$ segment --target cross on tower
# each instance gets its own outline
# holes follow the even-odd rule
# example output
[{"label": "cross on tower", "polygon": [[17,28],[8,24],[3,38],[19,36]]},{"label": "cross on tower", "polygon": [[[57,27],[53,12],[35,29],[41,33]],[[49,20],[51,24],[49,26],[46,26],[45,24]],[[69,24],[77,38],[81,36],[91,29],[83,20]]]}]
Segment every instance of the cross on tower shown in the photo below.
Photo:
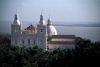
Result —
[{"label": "cross on tower", "polygon": [[42,9],[42,13],[43,15],[43,11]]},{"label": "cross on tower", "polygon": [[50,18],[50,13],[49,15],[49,20]]},{"label": "cross on tower", "polygon": [[17,13],[17,8],[16,10],[16,15]]}]

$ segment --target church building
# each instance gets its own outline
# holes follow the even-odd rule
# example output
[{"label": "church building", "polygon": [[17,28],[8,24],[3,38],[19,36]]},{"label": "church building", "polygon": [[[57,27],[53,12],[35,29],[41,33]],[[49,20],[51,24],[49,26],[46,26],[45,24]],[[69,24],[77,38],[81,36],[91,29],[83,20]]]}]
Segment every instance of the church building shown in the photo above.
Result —
[{"label": "church building", "polygon": [[47,21],[47,25],[44,19],[44,17],[43,12],[40,16],[40,20],[38,24],[37,23],[37,28],[33,25],[32,24],[23,30],[22,29],[22,24],[19,20],[19,17],[17,13],[16,12],[14,20],[11,25],[11,45],[19,46],[22,47],[22,46],[31,47],[38,46],[38,47],[43,49],[46,50],[54,50],[54,49],[59,47],[62,48],[74,48],[75,46],[74,47],[75,43],[75,39],[76,39],[75,35],[58,35],[57,32],[56,28],[52,25],[52,22],[49,16],[49,19]]}]

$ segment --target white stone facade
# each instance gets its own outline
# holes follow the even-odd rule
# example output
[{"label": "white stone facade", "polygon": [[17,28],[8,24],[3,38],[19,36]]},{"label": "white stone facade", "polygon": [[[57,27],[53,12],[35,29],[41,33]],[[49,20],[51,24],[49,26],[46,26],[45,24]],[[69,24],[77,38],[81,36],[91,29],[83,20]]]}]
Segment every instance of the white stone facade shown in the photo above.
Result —
[{"label": "white stone facade", "polygon": [[11,25],[11,43],[12,45],[21,46],[19,47],[23,46],[30,47],[37,46],[44,49],[45,51],[47,48],[47,27],[43,18],[43,14],[40,15],[40,21],[38,25],[37,26],[37,33],[30,33],[32,34],[26,33],[27,34],[23,33],[22,32],[22,26],[18,18],[18,14],[15,14],[15,18],[13,23]]},{"label": "white stone facade", "polygon": [[[50,17],[48,20],[48,24],[45,23],[43,14],[40,15],[40,20],[38,24],[37,23],[37,28],[34,29],[34,26],[33,29],[35,30],[22,30],[22,25],[20,21],[19,22],[18,14],[15,14],[15,18],[13,23],[12,21],[11,28],[11,45],[20,46],[20,47],[24,46],[28,47],[39,46],[37,47],[41,48],[45,50],[54,49],[59,47],[64,48],[68,48],[66,47],[70,48],[74,48],[75,43],[74,45],[73,43],[71,44],[68,43],[67,45],[67,42],[68,41],[71,42],[75,42],[75,39],[72,38],[72,40],[69,36],[65,36],[70,38],[68,39],[60,39],[62,38],[58,39],[60,38],[54,39],[53,40],[52,35],[57,35],[57,32],[54,26],[53,26]],[[55,43],[53,44],[48,42],[50,41],[47,42],[48,39],[52,41],[59,41],[57,42],[62,41],[62,44],[58,44],[60,43],[56,44]],[[65,43],[66,43],[65,45],[63,42],[64,41],[66,41]],[[62,37],[61,35],[60,37]],[[49,39],[50,38],[52,39]]]}]

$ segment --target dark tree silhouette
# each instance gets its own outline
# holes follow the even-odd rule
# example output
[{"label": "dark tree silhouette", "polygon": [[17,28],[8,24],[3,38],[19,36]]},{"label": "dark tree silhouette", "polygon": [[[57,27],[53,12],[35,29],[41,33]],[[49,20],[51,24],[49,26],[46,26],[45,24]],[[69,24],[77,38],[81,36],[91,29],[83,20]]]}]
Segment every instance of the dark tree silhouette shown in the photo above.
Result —
[{"label": "dark tree silhouette", "polygon": [[91,67],[89,66],[94,67],[100,66],[100,42],[94,42],[94,43],[89,40],[85,39],[77,39],[76,44],[74,49],[62,49],[58,48],[51,52],[47,51],[42,50],[44,49],[38,48],[38,46],[26,48],[24,45],[23,47],[15,46],[11,45],[10,47],[6,47],[6,45],[0,45],[0,67],[82,67],[80,66],[88,67],[86,66]]}]

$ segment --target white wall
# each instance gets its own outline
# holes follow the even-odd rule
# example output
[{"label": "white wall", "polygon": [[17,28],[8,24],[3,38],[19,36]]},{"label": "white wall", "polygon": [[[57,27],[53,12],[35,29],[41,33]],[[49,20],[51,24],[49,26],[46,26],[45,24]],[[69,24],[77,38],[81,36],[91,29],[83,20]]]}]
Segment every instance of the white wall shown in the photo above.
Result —
[{"label": "white wall", "polygon": [[62,44],[48,44],[49,49],[53,49],[58,48],[58,47],[62,49],[66,48],[70,48],[69,49],[75,48],[75,44],[68,44],[70,45]]},{"label": "white wall", "polygon": [[72,42],[76,40],[74,39],[52,39],[52,41],[72,41]]}]

